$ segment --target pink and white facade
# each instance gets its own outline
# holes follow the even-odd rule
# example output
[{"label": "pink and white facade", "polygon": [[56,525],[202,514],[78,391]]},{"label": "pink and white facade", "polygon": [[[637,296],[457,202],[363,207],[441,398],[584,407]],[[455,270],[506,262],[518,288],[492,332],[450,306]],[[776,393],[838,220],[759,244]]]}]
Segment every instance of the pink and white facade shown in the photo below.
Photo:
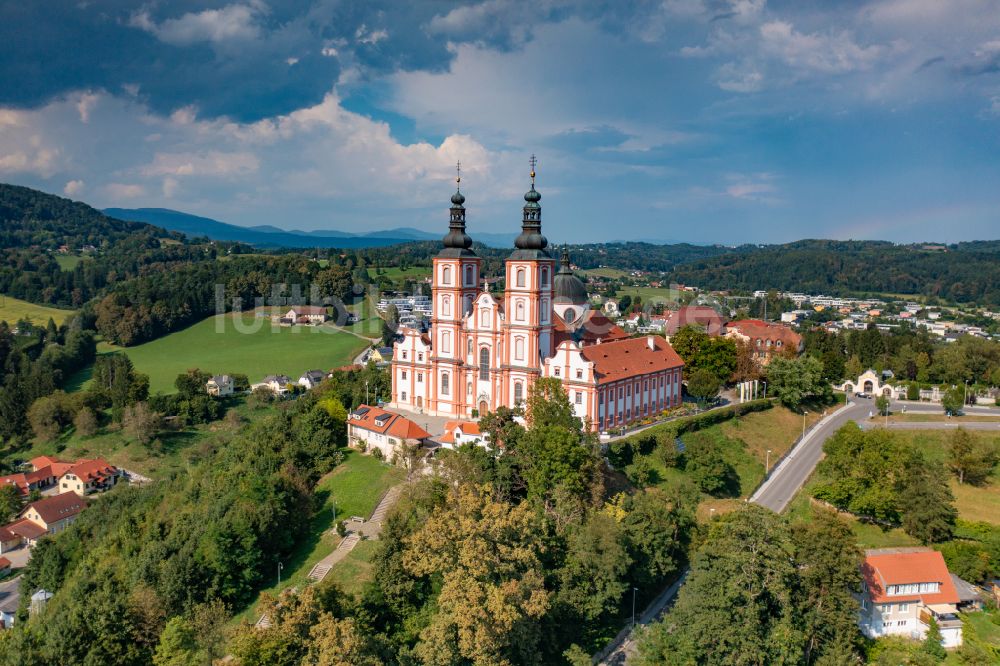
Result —
[{"label": "pink and white facade", "polygon": [[499,298],[481,289],[481,260],[471,249],[472,241],[465,231],[464,196],[458,191],[452,198],[450,229],[439,255],[433,260],[431,329],[427,334],[411,329],[401,329],[402,340],[395,342],[392,364],[392,406],[457,418],[473,418],[503,406],[514,407],[526,399],[529,387],[537,377],[556,377],[563,381],[577,415],[594,430],[605,430],[675,407],[680,403],[681,361],[663,337],[628,339],[625,332],[588,306],[585,286],[569,269],[568,255],[564,254],[561,269],[546,249],[549,243],[541,233],[540,197],[533,184],[525,197],[522,231],[505,266],[506,290]]}]

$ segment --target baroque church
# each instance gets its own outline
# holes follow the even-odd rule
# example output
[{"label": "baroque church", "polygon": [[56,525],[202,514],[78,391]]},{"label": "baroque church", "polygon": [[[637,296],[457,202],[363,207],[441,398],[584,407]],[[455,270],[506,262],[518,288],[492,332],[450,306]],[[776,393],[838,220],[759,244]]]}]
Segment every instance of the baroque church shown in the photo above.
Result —
[{"label": "baroque church", "polygon": [[465,198],[459,187],[451,199],[449,230],[443,241],[443,248],[433,260],[431,325],[427,333],[404,327],[393,349],[391,406],[434,415],[474,419],[501,406],[513,407],[523,402],[533,381],[541,376],[561,379],[577,416],[594,431],[607,431],[680,405],[682,361],[666,340],[659,336],[631,338],[597,309],[590,308],[585,285],[571,270],[568,253],[563,252],[558,265],[541,230],[541,195],[535,188],[535,173],[532,169],[530,190],[524,195],[522,230],[506,263],[506,288],[501,297],[490,294],[481,275],[481,260],[472,249],[472,240],[466,231]]}]

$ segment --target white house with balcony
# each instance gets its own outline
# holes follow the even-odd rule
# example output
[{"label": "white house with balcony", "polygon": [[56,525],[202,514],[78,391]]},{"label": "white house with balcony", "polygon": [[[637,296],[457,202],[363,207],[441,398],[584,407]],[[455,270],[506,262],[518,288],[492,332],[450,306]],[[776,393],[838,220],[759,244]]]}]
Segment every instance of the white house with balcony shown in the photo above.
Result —
[{"label": "white house with balcony", "polygon": [[960,598],[941,553],[928,548],[887,548],[867,551],[862,566],[863,581],[860,602],[859,626],[865,635],[872,638],[894,635],[919,640],[925,639],[932,618],[938,623],[944,648],[956,648],[962,645],[962,621],[956,613]]}]

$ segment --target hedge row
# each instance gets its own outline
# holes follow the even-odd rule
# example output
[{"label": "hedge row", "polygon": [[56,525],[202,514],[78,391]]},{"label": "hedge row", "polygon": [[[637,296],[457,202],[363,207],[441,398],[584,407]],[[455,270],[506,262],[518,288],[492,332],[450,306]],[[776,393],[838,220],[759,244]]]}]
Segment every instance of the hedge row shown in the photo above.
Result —
[{"label": "hedge row", "polygon": [[676,438],[685,433],[700,430],[745,414],[768,410],[774,406],[773,399],[760,399],[718,409],[714,409],[695,415],[681,418],[648,428],[636,434],[614,441],[608,445],[606,455],[610,463],[619,470],[633,462],[635,455],[649,455],[659,446],[668,446],[673,449]]}]

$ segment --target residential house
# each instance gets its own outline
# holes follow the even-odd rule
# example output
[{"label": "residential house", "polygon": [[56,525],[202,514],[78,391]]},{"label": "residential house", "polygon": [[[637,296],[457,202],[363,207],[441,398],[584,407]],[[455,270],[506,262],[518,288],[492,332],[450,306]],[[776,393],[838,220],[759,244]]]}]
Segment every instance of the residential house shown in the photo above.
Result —
[{"label": "residential house", "polygon": [[4,557],[0,557],[0,576],[5,576],[10,573],[12,562],[8,558]]},{"label": "residential house", "polygon": [[911,548],[886,548],[866,551],[862,567],[863,580],[860,601],[861,607],[859,621],[862,632],[871,638],[893,635],[920,640],[925,638],[932,618],[937,622],[942,636],[942,645],[948,649],[962,645],[962,621],[956,613],[960,598],[941,553],[928,548]]},{"label": "residential house", "polygon": [[393,357],[393,347],[380,347],[378,348],[372,349],[368,356],[368,360],[375,362],[379,366],[390,364]]},{"label": "residential house", "polygon": [[445,448],[453,449],[466,444],[476,444],[484,446],[488,446],[489,440],[488,434],[481,432],[478,423],[470,421],[449,421],[445,423],[444,434],[436,440]]},{"label": "residential house", "polygon": [[8,526],[0,527],[0,554],[8,552],[17,548],[24,543],[23,537],[10,530]]},{"label": "residential house", "polygon": [[224,397],[233,395],[235,388],[235,381],[232,376],[224,374],[225,375],[212,376],[206,383],[206,392],[210,395],[218,397]]},{"label": "residential house", "polygon": [[329,315],[325,306],[295,306],[279,317],[279,323],[287,325],[296,324],[308,324],[315,325],[323,323],[329,319]]},{"label": "residential house", "polygon": [[3,534],[2,541],[5,544],[1,552],[8,552],[25,544],[32,548],[41,537],[45,536],[47,532],[45,528],[30,520],[26,519],[16,520],[0,528]]},{"label": "residential house", "polygon": [[666,320],[663,332],[668,341],[681,328],[685,326],[695,326],[705,331],[708,335],[715,336],[721,335],[724,331],[725,320],[714,308],[707,306],[686,306],[674,311],[667,312]]},{"label": "residential house", "polygon": [[251,385],[251,390],[255,391],[263,388],[268,389],[276,395],[286,395],[289,391],[288,385],[292,384],[291,378],[285,375],[268,375],[260,382]]},{"label": "residential house", "polygon": [[8,629],[12,627],[16,620],[16,614],[19,608],[20,602],[20,589],[21,577],[16,578],[0,583],[0,629]]},{"label": "residential house", "polygon": [[27,505],[19,514],[19,518],[29,521],[44,529],[47,533],[52,534],[60,532],[74,522],[79,514],[87,505],[87,500],[74,492],[65,492],[58,495],[43,498]]},{"label": "residential house", "polygon": [[609,299],[604,302],[603,307],[604,312],[608,317],[615,318],[619,316],[619,312],[618,301],[614,299]]},{"label": "residential house", "polygon": [[801,336],[786,325],[769,323],[760,320],[750,319],[725,323],[723,336],[749,343],[755,359],[759,365],[766,366],[774,355],[781,354],[795,356],[803,351],[804,344]]},{"label": "residential house", "polygon": [[372,406],[362,404],[356,409],[349,413],[347,422],[349,443],[368,451],[379,450],[384,460],[393,460],[404,446],[421,446],[430,434],[414,422],[400,415]]},{"label": "residential house", "polygon": [[68,468],[59,478],[59,486],[60,492],[72,491],[80,496],[108,490],[117,484],[122,477],[123,472],[103,459],[81,459]]},{"label": "residential house", "polygon": [[317,387],[326,377],[326,373],[320,370],[309,370],[301,375],[298,380],[298,384],[308,390]]}]

